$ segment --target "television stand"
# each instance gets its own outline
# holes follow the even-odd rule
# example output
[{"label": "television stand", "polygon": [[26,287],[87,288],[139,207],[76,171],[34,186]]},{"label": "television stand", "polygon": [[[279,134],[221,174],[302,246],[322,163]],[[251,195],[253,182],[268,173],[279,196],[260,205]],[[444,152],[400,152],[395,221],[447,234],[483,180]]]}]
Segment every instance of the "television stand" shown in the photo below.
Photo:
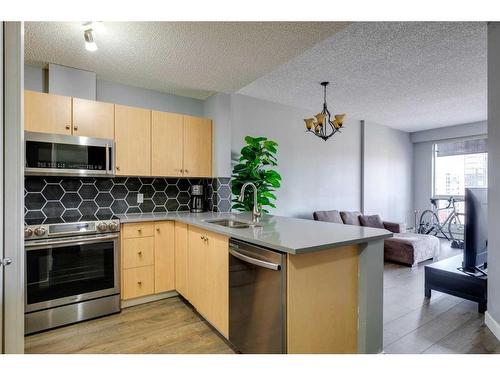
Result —
[{"label": "television stand", "polygon": [[487,276],[483,275],[473,276],[458,270],[462,267],[463,255],[459,255],[425,266],[425,297],[431,298],[431,290],[435,290],[479,303],[478,304],[478,312],[485,313],[487,306]]}]

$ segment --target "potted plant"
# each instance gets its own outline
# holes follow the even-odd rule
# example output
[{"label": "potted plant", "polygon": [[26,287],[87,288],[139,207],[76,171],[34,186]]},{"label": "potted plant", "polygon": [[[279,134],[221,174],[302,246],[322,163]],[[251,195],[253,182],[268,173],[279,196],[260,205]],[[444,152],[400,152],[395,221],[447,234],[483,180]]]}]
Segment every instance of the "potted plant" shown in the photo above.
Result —
[{"label": "potted plant", "polygon": [[277,166],[277,160],[276,156],[278,148],[277,143],[264,137],[254,137],[246,136],[244,140],[246,144],[241,150],[241,155],[237,163],[233,168],[231,185],[234,198],[232,208],[239,211],[252,211],[253,205],[253,191],[247,190],[243,202],[238,201],[242,185],[246,182],[253,182],[257,188],[257,199],[259,207],[262,212],[269,213],[264,207],[268,207],[277,208],[272,201],[276,200],[274,193],[281,185],[281,175],[273,168]]}]

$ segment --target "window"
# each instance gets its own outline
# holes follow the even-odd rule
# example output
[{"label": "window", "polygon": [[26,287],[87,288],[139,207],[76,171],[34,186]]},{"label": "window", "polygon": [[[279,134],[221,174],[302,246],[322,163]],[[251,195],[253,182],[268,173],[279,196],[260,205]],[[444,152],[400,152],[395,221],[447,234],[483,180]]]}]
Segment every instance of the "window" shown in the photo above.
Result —
[{"label": "window", "polygon": [[[451,196],[458,198],[455,207],[459,213],[464,213],[464,201],[459,199],[465,195],[465,188],[474,187],[487,187],[487,164],[488,166],[487,141],[487,138],[471,139],[460,141],[434,144],[434,177],[433,196],[438,197],[447,198]],[[446,220],[449,210],[439,210],[438,215],[442,222]],[[445,200],[438,200],[438,208],[445,208],[449,203]],[[465,222],[465,218],[461,217],[463,225]]]},{"label": "window", "polygon": [[433,192],[434,196],[463,196],[467,187],[487,187],[487,141],[484,137],[480,139],[470,139],[457,142],[441,143],[434,145],[434,187]]}]

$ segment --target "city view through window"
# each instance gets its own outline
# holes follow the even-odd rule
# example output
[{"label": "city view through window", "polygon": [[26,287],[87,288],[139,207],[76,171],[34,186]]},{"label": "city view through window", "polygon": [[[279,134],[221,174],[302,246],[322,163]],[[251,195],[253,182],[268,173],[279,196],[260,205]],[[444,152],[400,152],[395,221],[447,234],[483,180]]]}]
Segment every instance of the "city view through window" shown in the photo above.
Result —
[{"label": "city view through window", "polygon": [[[487,175],[488,155],[486,151],[486,139],[477,140],[463,141],[455,143],[440,144],[436,145],[434,152],[434,196],[448,197],[451,196],[458,198],[456,205],[458,212],[464,213],[464,203],[462,200],[465,193],[465,188],[487,188]],[[440,220],[445,220],[448,213],[444,210],[439,212]],[[438,207],[442,208],[447,206],[447,200],[440,200]]]}]

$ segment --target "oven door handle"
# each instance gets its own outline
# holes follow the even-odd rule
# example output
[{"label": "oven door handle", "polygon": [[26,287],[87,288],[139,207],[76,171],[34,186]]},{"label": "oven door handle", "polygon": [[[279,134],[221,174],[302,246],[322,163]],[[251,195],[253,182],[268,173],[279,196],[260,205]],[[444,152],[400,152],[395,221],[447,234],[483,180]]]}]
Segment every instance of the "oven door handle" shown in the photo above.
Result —
[{"label": "oven door handle", "polygon": [[118,234],[113,234],[100,237],[80,238],[76,238],[64,240],[54,241],[52,238],[42,242],[36,241],[25,241],[25,248],[27,251],[50,247],[54,248],[63,246],[68,245],[81,245],[91,243],[97,243],[104,242],[120,238]]}]

